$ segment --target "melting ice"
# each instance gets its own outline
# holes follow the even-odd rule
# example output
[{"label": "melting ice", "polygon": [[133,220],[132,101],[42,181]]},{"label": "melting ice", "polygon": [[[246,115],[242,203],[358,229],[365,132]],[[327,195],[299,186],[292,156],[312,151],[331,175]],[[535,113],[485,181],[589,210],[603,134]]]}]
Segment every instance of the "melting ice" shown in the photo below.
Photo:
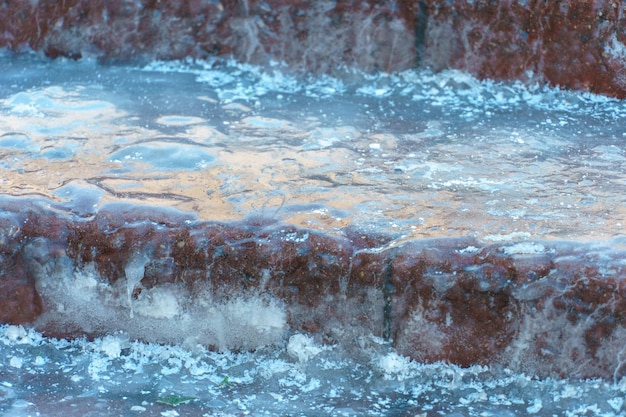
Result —
[{"label": "melting ice", "polygon": [[[460,72],[409,71],[396,75],[354,76],[348,80],[287,75],[277,66],[270,70],[223,62],[153,63],[145,68],[100,66],[92,62],[43,61],[26,56],[0,59],[0,149],[3,174],[0,191],[12,195],[43,195],[58,203],[59,208],[87,218],[110,202],[153,204],[196,213],[200,219],[239,220],[252,213],[331,233],[350,223],[371,231],[391,232],[402,239],[470,235],[487,242],[510,242],[509,254],[539,254],[546,248],[530,239],[601,239],[618,234],[625,220],[622,198],[626,193],[623,119],[626,106],[618,100],[538,86],[482,82]],[[0,326],[0,412],[3,416],[58,415],[205,415],[400,416],[625,415],[626,380],[540,380],[505,369],[417,363],[397,354],[387,343],[371,335],[356,338],[352,349],[288,330],[281,302],[250,294],[196,304],[193,319],[185,322],[190,297],[173,284],[134,294],[150,255],[140,251],[126,267],[119,287],[106,287],[88,270],[73,275],[71,268],[60,268],[52,280],[38,282],[39,288],[67,326],[105,326],[109,334],[93,340],[55,340],[21,326]]]}]

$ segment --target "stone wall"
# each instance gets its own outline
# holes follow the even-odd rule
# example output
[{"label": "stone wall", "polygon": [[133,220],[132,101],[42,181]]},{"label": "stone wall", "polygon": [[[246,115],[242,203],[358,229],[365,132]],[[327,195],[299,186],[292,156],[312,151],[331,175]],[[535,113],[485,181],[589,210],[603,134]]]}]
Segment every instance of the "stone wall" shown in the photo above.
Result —
[{"label": "stone wall", "polygon": [[412,0],[378,1],[352,0],[343,2],[260,0],[233,1],[201,0],[186,1],[170,0],[113,1],[67,0],[62,2],[47,0],[36,2],[18,0],[4,3],[0,10],[0,20],[4,27],[0,32],[0,45],[15,51],[30,49],[43,52],[50,57],[64,56],[76,59],[86,56],[94,56],[104,60],[138,60],[200,58],[217,55],[231,56],[246,62],[267,64],[273,61],[286,62],[292,69],[333,73],[344,67],[373,71],[396,71],[420,65],[438,70],[456,68],[468,71],[481,78],[536,81],[623,98],[626,94],[625,6],[616,0],[572,1],[555,2],[510,0],[490,1],[452,1]]},{"label": "stone wall", "polygon": [[[199,327],[187,314],[200,305],[256,297],[284,311],[284,322],[289,330],[310,332],[326,342],[352,346],[363,336],[372,335],[390,340],[400,352],[421,361],[445,361],[461,365],[490,364],[542,376],[620,378],[626,371],[623,366],[626,317],[624,249],[618,240],[606,245],[557,242],[530,242],[483,245],[470,238],[423,239],[399,244],[384,235],[366,235],[348,226],[337,236],[271,222],[199,222],[182,213],[114,204],[105,207],[92,219],[69,218],[50,209],[50,201],[21,199],[3,199],[0,226],[3,238],[0,247],[0,323],[32,323],[48,336],[96,336],[119,330],[155,342],[182,342],[171,338],[173,325]],[[259,344],[279,342],[284,335],[278,328],[275,334],[264,327],[257,338]],[[168,294],[166,310],[159,310],[153,301],[161,287]],[[254,348],[259,346],[235,339],[217,348]],[[258,320],[260,325],[269,326],[262,317],[230,317],[242,326]],[[244,330],[238,327],[227,329],[233,336]],[[148,310],[140,310],[141,303],[151,303]],[[138,328],[149,329],[149,333],[136,333]],[[171,330],[158,334],[159,326]],[[196,320],[207,320],[205,312]]]}]

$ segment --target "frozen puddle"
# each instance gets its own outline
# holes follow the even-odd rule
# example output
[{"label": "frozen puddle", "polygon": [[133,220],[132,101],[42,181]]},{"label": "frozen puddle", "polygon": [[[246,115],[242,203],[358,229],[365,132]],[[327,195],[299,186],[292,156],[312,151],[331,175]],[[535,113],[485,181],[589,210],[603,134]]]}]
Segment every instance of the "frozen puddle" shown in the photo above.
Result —
[{"label": "frozen puddle", "polygon": [[63,416],[72,415],[95,416],[145,415],[180,416],[358,416],[509,416],[520,415],[599,416],[620,416],[625,412],[626,378],[616,384],[598,380],[537,380],[521,374],[477,366],[465,368],[440,363],[420,364],[399,355],[380,340],[360,340],[363,347],[358,355],[350,354],[336,346],[321,345],[308,335],[294,334],[284,346],[247,353],[211,352],[200,346],[188,350],[178,346],[147,344],[130,340],[122,335],[112,335],[92,341],[82,340],[68,341],[46,338],[20,326],[2,326],[0,330],[0,410],[1,416]]}]

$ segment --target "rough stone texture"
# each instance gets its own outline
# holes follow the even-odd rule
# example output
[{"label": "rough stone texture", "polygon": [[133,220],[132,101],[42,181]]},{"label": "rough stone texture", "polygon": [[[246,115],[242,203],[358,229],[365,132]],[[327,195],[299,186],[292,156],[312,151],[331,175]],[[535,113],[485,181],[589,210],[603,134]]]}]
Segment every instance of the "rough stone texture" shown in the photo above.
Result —
[{"label": "rough stone texture", "polygon": [[[531,242],[480,246],[472,239],[428,239],[397,244],[383,236],[366,240],[356,230],[347,228],[340,237],[274,223],[222,223],[190,221],[180,214],[145,207],[140,217],[115,205],[103,208],[91,221],[65,217],[46,208],[46,200],[3,199],[2,204],[5,219],[12,219],[3,240],[3,265],[22,265],[22,269],[0,275],[1,294],[0,316],[5,323],[28,323],[55,306],[39,298],[37,290],[47,280],[60,279],[54,270],[79,271],[95,266],[100,284],[113,286],[128,279],[125,270],[138,253],[149,254],[142,278],[131,294],[135,299],[144,291],[169,284],[188,289],[209,283],[214,294],[236,294],[256,290],[281,299],[285,305],[291,329],[316,332],[329,342],[353,343],[356,336],[370,333],[391,339],[401,352],[422,361],[447,361],[463,365],[482,363],[498,364],[542,376],[612,377],[625,375],[622,363],[626,304],[624,250],[619,241],[605,246],[551,242]],[[68,329],[49,321],[37,326],[49,335],[68,336],[99,333],[88,328]],[[22,306],[16,315],[14,306]]]},{"label": "rough stone texture", "polygon": [[228,54],[246,62],[267,63],[271,60],[283,60],[293,68],[329,72],[343,65],[371,70],[393,70],[412,66],[415,57],[413,42],[409,41],[412,32],[400,17],[395,3],[379,2],[370,3],[357,0],[337,4],[331,1],[223,1],[88,1],[72,0],[63,2],[46,1],[36,4],[20,1],[6,3],[0,10],[0,20],[6,24],[4,33],[0,35],[0,45],[16,50],[26,47],[42,51],[51,58],[62,56],[78,59],[85,55],[95,56],[105,60],[201,58],[217,54]]},{"label": "rough stone texture", "polygon": [[[54,104],[31,113],[18,110],[21,100],[6,100],[1,126],[8,143],[28,143],[28,150],[4,146],[2,193],[21,197],[0,199],[0,323],[31,323],[53,336],[97,335],[103,329],[56,322],[50,312],[64,312],[42,289],[48,283],[89,272],[88,285],[105,286],[131,305],[153,289],[165,287],[173,294],[192,294],[201,286],[220,299],[250,292],[282,301],[290,329],[314,332],[329,343],[353,344],[369,333],[392,340],[399,351],[419,360],[498,364],[538,375],[619,378],[626,373],[624,242],[614,237],[624,222],[624,174],[620,135],[566,142],[542,132],[522,132],[518,141],[506,129],[470,134],[487,140],[451,143],[440,138],[467,134],[463,127],[447,130],[438,122],[407,117],[415,131],[400,138],[369,132],[368,126],[333,126],[326,121],[293,122],[250,114],[244,105],[224,126],[216,115],[233,113],[232,103],[215,104],[190,122],[180,132],[163,117],[146,123],[88,90],[80,93],[67,84],[69,102],[53,88],[23,92],[22,100]],[[109,60],[197,57],[225,53],[253,63],[282,59],[298,70],[333,71],[340,63],[369,70],[398,70],[414,64],[417,59],[436,68],[461,67],[486,78],[524,78],[528,69],[552,83],[622,96],[621,9],[605,8],[611,3],[545,3],[491,2],[353,3],[263,2],[40,2],[38,6],[18,1],[0,7],[1,42],[14,50],[33,48],[53,57],[90,55]],[[156,150],[178,145],[193,154],[210,151],[210,161],[201,170],[153,171],[132,158],[124,168],[118,161],[139,145]],[[209,105],[197,97],[160,84],[169,100],[196,108]],[[51,145],[47,128],[62,127],[53,144],[73,151],[62,157],[44,158]],[[146,256],[138,284],[129,284],[128,270]],[[403,222],[405,229],[384,235],[381,219]],[[329,148],[314,142],[328,138],[347,138],[345,147]],[[428,157],[407,157],[421,147],[431,151]],[[372,144],[384,150],[385,160],[370,148]],[[97,122],[87,125],[72,123],[78,118]],[[583,243],[585,239],[607,241],[602,245]],[[280,203],[276,188],[290,197]],[[241,222],[242,213],[261,213]],[[371,221],[376,231],[359,229]],[[111,310],[129,307],[119,301]],[[554,239],[572,239],[578,243],[563,243]]]},{"label": "rough stone texture", "polygon": [[247,62],[268,64],[272,60],[286,62],[292,69],[332,72],[343,66],[366,70],[398,71],[413,66],[418,62],[436,69],[459,68],[483,78],[527,80],[531,77],[555,85],[626,98],[625,6],[613,0],[545,2],[541,1],[520,2],[511,0],[466,2],[462,1],[401,0],[388,2],[352,0],[347,2],[318,1],[217,1],[211,0],[179,1],[97,1],[81,0],[31,2],[23,0],[6,2],[0,10],[0,20],[4,26],[0,33],[0,45],[15,50],[30,48],[43,51],[47,56],[79,58],[85,55],[95,56],[105,60],[202,58],[211,55],[230,55]]},{"label": "rough stone texture", "polygon": [[546,2],[542,1],[522,2],[506,0],[502,1],[450,2],[428,1],[428,27],[425,39],[425,62],[439,69],[452,67],[466,70],[483,78],[510,79],[527,79],[530,72],[554,85],[626,98],[626,56],[624,28],[626,24],[626,10],[623,3],[611,0]]}]

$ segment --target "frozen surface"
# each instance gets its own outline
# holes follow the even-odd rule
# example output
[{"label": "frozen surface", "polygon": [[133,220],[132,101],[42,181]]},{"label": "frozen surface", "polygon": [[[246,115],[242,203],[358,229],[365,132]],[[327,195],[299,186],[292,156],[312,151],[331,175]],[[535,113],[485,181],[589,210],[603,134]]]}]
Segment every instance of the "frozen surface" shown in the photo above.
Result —
[{"label": "frozen surface", "polygon": [[[496,416],[533,415],[586,416],[619,416],[625,413],[626,379],[616,384],[601,381],[537,380],[505,370],[497,371],[484,367],[461,368],[441,363],[422,365],[399,355],[378,339],[354,341],[368,347],[357,356],[348,355],[337,346],[320,344],[308,335],[293,334],[286,346],[247,353],[211,352],[199,346],[192,348],[134,342],[121,333],[94,340],[61,341],[45,338],[20,326],[1,326],[0,334],[0,415],[9,417],[83,415],[88,416],[150,415],[175,416],[271,416],[282,415],[305,416]],[[169,405],[177,401],[184,402],[178,405]]]},{"label": "frozen surface", "polygon": [[[222,62],[154,63],[146,67],[101,66],[91,62],[43,61],[31,56],[0,58],[0,194],[50,198],[55,209],[89,219],[106,206],[130,213],[146,204],[188,212],[179,219],[220,220],[277,221],[332,233],[351,225],[365,233],[388,233],[397,239],[371,253],[415,239],[471,236],[475,241],[500,244],[503,253],[523,260],[547,253],[550,240],[603,241],[620,238],[626,214],[625,103],[607,98],[540,87],[480,82],[464,73],[415,71],[372,77],[357,74],[346,80],[323,77],[297,78],[281,71],[280,65],[267,69]],[[216,299],[190,297],[179,285],[165,285],[135,292],[147,265],[146,253],[138,251],[124,267],[124,278],[105,286],[92,273],[61,264],[40,272],[53,279],[38,282],[38,289],[60,317],[41,316],[69,328],[87,323],[110,333],[99,340],[56,341],[16,326],[3,326],[0,331],[0,410],[5,416],[48,415],[358,415],[389,416],[624,415],[625,381],[539,380],[505,369],[415,363],[405,358],[381,341],[361,335],[353,341],[354,349],[321,343],[318,335],[290,334],[281,302],[260,292]],[[539,312],[523,321],[528,328],[550,331],[567,323],[549,322]],[[23,243],[32,256],[47,252],[35,241]],[[541,282],[516,295],[531,301]],[[481,249],[471,245],[458,253],[478,253]],[[446,289],[446,274],[432,281]],[[422,311],[415,309],[409,319],[419,322]],[[266,345],[252,353],[231,352]],[[306,231],[288,239],[307,239]],[[525,361],[523,339],[518,360]],[[186,402],[175,407],[158,401]],[[111,332],[119,324],[127,333]],[[103,310],[92,302],[105,300]],[[617,376],[624,366],[620,355]],[[157,340],[174,345],[149,344]]]},{"label": "frozen surface", "polygon": [[13,195],[46,195],[62,202],[74,199],[79,187],[97,199],[75,211],[87,213],[112,200],[175,207],[209,220],[238,220],[256,214],[304,227],[332,231],[350,224],[367,230],[390,232],[412,238],[471,235],[490,242],[509,235],[513,240],[541,239],[601,240],[621,233],[626,214],[624,130],[625,103],[604,97],[534,86],[481,82],[462,72],[408,71],[392,75],[366,76],[357,74],[344,80],[327,77],[296,77],[282,71],[280,65],[266,69],[233,63],[205,62],[153,63],[145,67],[100,66],[92,62],[41,61],[31,56],[0,59],[0,151],[3,174],[0,192]]}]

